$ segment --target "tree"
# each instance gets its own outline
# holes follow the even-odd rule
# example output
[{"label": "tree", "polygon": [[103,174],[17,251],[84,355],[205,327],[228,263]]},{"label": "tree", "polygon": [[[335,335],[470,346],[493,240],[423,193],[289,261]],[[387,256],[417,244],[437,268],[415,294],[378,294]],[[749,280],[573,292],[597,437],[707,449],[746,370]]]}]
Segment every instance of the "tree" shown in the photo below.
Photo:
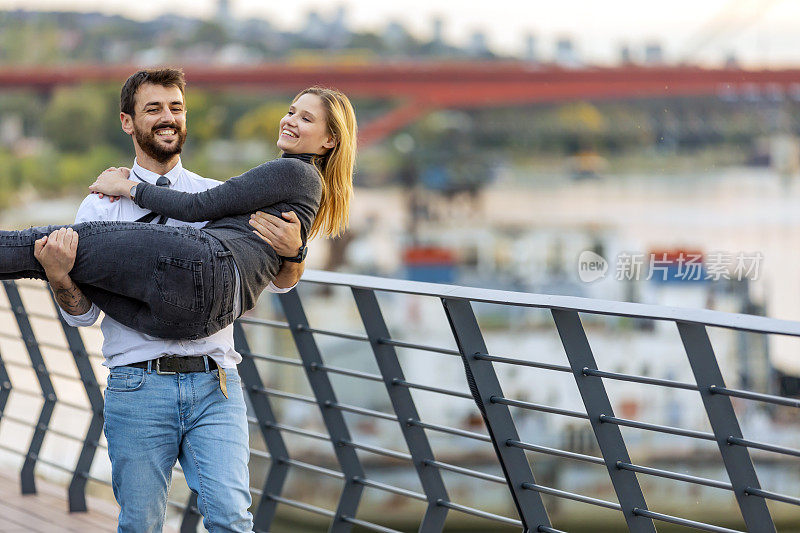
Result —
[{"label": "tree", "polygon": [[192,39],[198,42],[211,44],[215,47],[220,47],[228,43],[228,38],[227,33],[225,30],[220,24],[208,21],[204,21],[197,29]]},{"label": "tree", "polygon": [[61,150],[69,152],[85,152],[95,145],[108,143],[111,128],[119,129],[119,121],[110,111],[107,95],[97,87],[83,86],[57,89],[46,109],[42,122],[45,137]]},{"label": "tree", "polygon": [[188,139],[193,143],[197,142],[202,144],[219,137],[221,133],[221,129],[227,119],[225,106],[217,104],[218,95],[195,89],[186,93],[187,129],[189,133]]},{"label": "tree", "polygon": [[236,123],[235,134],[238,139],[250,139],[261,140],[269,144],[274,145],[277,141],[279,130],[279,121],[287,111],[287,105],[285,101],[279,102],[268,102],[249,112],[242,116]]}]

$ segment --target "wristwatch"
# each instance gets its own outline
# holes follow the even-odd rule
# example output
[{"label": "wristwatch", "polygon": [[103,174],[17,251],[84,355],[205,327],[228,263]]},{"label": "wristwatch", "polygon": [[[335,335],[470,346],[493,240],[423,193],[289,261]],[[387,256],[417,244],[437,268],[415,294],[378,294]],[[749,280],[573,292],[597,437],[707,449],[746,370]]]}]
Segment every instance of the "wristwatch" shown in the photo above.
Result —
[{"label": "wristwatch", "polygon": [[307,255],[307,248],[305,244],[302,244],[300,247],[297,255],[293,257],[289,257],[281,256],[281,258],[285,261],[297,263],[302,263],[305,259]]},{"label": "wristwatch", "polygon": [[134,184],[130,189],[130,196],[131,200],[135,200],[135,198],[137,190],[137,185],[139,184]]}]

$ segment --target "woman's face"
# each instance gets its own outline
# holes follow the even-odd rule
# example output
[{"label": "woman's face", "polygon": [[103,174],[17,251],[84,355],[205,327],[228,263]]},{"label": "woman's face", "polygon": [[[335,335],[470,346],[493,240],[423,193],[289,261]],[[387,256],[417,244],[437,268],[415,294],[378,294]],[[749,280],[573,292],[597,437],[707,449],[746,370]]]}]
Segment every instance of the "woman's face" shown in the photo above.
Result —
[{"label": "woman's face", "polygon": [[327,121],[327,114],[322,99],[315,94],[307,93],[300,96],[296,101],[291,104],[287,113],[281,120],[277,147],[285,153],[296,154],[305,153],[324,154],[335,145],[335,140],[328,130]]}]

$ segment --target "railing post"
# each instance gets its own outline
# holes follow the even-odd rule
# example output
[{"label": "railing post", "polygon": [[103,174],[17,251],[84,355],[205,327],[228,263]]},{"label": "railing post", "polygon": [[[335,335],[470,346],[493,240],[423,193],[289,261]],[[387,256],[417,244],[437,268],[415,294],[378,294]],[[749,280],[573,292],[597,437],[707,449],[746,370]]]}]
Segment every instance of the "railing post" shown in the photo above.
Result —
[{"label": "railing post", "polygon": [[491,398],[504,396],[500,384],[491,362],[475,357],[488,352],[477,321],[469,301],[442,298],[442,302],[462,357],[470,390],[483,417],[524,528],[524,533],[539,531],[540,525],[549,528],[551,524],[539,493],[524,489],[524,483],[536,484],[528,459],[524,451],[506,444],[509,440],[519,441],[519,436],[508,406],[493,402]]},{"label": "railing post", "polygon": [[2,423],[2,418],[8,398],[12,389],[12,384],[2,359],[2,355],[0,352],[0,423]]},{"label": "railing post", "polygon": [[443,530],[448,510],[436,502],[450,500],[438,469],[426,466],[426,461],[431,461],[435,459],[424,429],[407,422],[419,420],[419,416],[410,391],[406,388],[397,386],[397,381],[404,381],[405,377],[394,347],[380,342],[381,339],[389,339],[390,335],[373,290],[353,288],[352,291],[378,366],[391,401],[419,478],[428,501],[428,507],[420,525],[419,533],[438,532]]},{"label": "railing post", "polygon": [[57,398],[32,328],[29,321],[18,289],[14,281],[4,280],[3,283],[14,315],[31,361],[32,366],[43,394],[44,401],[29,447],[20,475],[21,483],[22,494],[36,494],[34,471],[39,454]]},{"label": "railing post", "polygon": [[286,462],[289,458],[289,454],[280,431],[273,426],[277,421],[268,396],[260,392],[264,386],[254,360],[250,354],[250,348],[241,323],[234,323],[234,338],[236,350],[242,355],[242,361],[239,365],[239,373],[253,409],[254,414],[266,446],[271,458],[270,468],[263,487],[263,494],[254,514],[254,531],[269,531],[277,509],[277,501],[267,496],[269,494],[281,495],[288,472],[289,467]]},{"label": "railing post", "polygon": [[85,492],[89,473],[103,429],[103,411],[104,401],[84,343],[77,329],[68,325],[62,316],[55,298],[51,291],[51,296],[69,348],[74,360],[91,407],[92,415],[91,421],[83,440],[82,448],[73,472],[73,476],[68,489],[68,500],[70,512],[83,512],[87,511]]},{"label": "railing post", "polygon": [[732,445],[727,440],[732,437],[741,439],[742,435],[730,397],[713,393],[714,387],[726,387],[705,327],[702,325],[677,322],[677,326],[709,420],[721,454],[723,462],[733,487],[735,496],[747,528],[748,532],[776,532],[775,526],[763,497],[747,495],[747,488],[761,489],[758,478],[747,447]]},{"label": "railing post", "polygon": [[332,385],[326,372],[317,369],[324,364],[312,332],[306,331],[309,325],[297,289],[280,295],[279,298],[288,322],[305,371],[321,412],[324,423],[333,443],[334,451],[346,480],[333,521],[329,529],[329,533],[345,533],[351,531],[353,525],[342,518],[354,518],[364,487],[356,480],[364,478],[364,471],[354,448],[343,444],[352,440],[343,416],[339,410],[329,407],[337,402]]},{"label": "railing post", "polygon": [[587,413],[629,530],[633,532],[655,533],[656,529],[651,518],[636,515],[636,509],[647,510],[644,496],[635,473],[615,466],[620,462],[631,463],[619,426],[602,422],[601,416],[615,416],[602,379],[585,375],[583,369],[597,369],[597,365],[577,311],[550,309]]},{"label": "railing post", "polygon": [[198,507],[197,499],[197,495],[195,492],[191,492],[183,512],[180,527],[180,533],[196,533],[198,525],[200,521],[201,514]]}]

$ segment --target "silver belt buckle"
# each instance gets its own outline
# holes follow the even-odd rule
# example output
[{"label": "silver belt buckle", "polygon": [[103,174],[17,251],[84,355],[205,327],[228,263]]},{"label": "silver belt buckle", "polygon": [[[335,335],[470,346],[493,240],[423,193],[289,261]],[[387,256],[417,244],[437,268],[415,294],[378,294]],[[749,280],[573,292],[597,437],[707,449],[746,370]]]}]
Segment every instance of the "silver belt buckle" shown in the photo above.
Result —
[{"label": "silver belt buckle", "polygon": [[171,371],[163,371],[163,373],[160,369],[160,359],[162,358],[157,358],[156,361],[156,373],[159,375],[173,375],[177,374],[177,372]]}]

